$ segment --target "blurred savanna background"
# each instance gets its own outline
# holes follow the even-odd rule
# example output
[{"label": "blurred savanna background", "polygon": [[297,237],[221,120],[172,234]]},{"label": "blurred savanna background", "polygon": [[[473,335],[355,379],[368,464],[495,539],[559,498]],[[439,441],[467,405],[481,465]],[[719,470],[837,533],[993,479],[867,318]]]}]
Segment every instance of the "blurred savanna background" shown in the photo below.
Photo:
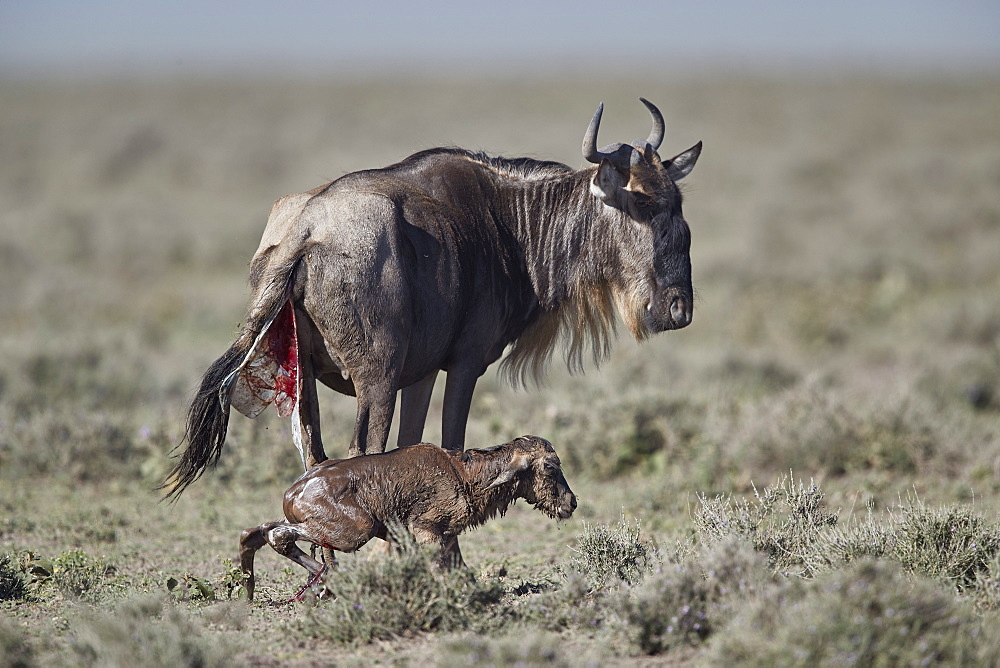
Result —
[{"label": "blurred savanna background", "polygon": [[[419,10],[392,1],[364,9],[334,3],[274,4],[73,3],[54,1],[0,6],[0,584],[0,660],[15,665],[66,663],[112,665],[390,663],[595,665],[658,660],[681,663],[986,663],[996,660],[1000,588],[1000,41],[990,34],[1000,15],[989,3],[843,3],[824,9],[783,2],[752,12],[737,3],[627,3],[619,9],[559,2],[455,11],[443,2]],[[327,182],[353,170],[388,165],[420,149],[448,145],[583,165],[581,137],[598,102],[605,102],[600,144],[647,136],[650,118],[637,97],[654,101],[667,118],[664,158],[704,140],[705,150],[684,188],[697,300],[693,325],[636,345],[624,330],[608,363],[573,377],[556,360],[544,385],[515,391],[487,372],[473,402],[467,446],[483,448],[529,432],[553,441],[581,505],[572,519],[557,525],[523,504],[462,539],[472,579],[429,572],[417,552],[390,561],[364,549],[329,580],[337,600],[278,607],[305,580],[302,570],[267,550],[258,557],[258,600],[247,606],[232,562],[241,529],[280,516],[280,495],[301,470],[287,424],[270,412],[252,422],[235,413],[221,462],[172,505],[156,493],[182,436],[185,410],[202,373],[235,337],[246,307],[248,266],[274,198]],[[321,389],[324,438],[330,456],[344,456],[353,428],[354,400]],[[436,401],[424,437],[439,439],[440,401]]]}]

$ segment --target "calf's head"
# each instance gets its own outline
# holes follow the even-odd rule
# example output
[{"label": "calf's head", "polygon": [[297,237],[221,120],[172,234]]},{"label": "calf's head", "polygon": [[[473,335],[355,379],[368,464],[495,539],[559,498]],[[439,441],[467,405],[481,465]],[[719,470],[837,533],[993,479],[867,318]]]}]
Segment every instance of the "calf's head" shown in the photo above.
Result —
[{"label": "calf's head", "polygon": [[511,449],[509,462],[487,488],[488,489],[509,483],[514,483],[517,497],[523,498],[537,509],[556,519],[566,519],[571,516],[577,505],[577,501],[563,474],[560,461],[551,444],[545,439],[535,436],[523,436],[506,445]]},{"label": "calf's head", "polygon": [[616,143],[598,150],[596,140],[604,104],[599,106],[584,137],[583,154],[587,160],[598,165],[590,187],[591,193],[607,207],[622,213],[612,222],[627,225],[614,236],[621,240],[620,265],[615,271],[621,284],[616,287],[615,295],[623,318],[635,337],[639,340],[653,333],[686,327],[691,322],[693,313],[693,296],[690,255],[690,231],[682,213],[682,196],[676,184],[691,172],[701,152],[702,142],[666,161],[656,153],[664,136],[664,119],[655,105],[640,97],[652,115],[654,127],[646,140],[635,140],[632,144]]}]

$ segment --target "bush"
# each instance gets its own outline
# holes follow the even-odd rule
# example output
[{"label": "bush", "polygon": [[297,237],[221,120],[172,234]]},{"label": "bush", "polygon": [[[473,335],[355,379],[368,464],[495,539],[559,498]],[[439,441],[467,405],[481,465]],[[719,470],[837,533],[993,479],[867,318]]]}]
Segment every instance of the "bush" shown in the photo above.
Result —
[{"label": "bush", "polygon": [[443,571],[435,566],[435,555],[431,550],[418,547],[412,538],[405,537],[399,542],[403,548],[399,555],[370,561],[356,561],[352,567],[343,567],[328,573],[325,586],[334,593],[336,599],[310,609],[300,628],[306,635],[323,638],[342,643],[367,642],[420,632],[439,631],[481,630],[501,624],[495,619],[501,612],[494,609],[503,597],[503,587],[497,580],[477,581],[469,572],[460,570]]},{"label": "bush", "polygon": [[72,624],[73,632],[72,651],[80,665],[165,667],[182,666],[200,666],[204,667],[233,665],[231,650],[216,636],[209,638],[203,636],[198,627],[177,607],[168,605],[164,597],[135,597],[121,602],[112,613],[90,613]]},{"label": "bush", "polygon": [[601,627],[608,616],[614,614],[607,608],[614,605],[614,601],[609,601],[606,590],[593,589],[590,579],[582,573],[570,569],[562,582],[545,591],[533,595],[514,611],[520,621],[536,624],[543,629],[553,631],[569,629],[592,629]]},{"label": "bush", "polygon": [[27,551],[0,556],[0,599],[4,598],[3,593],[11,594],[11,598],[28,599],[38,595],[43,589],[53,587],[64,595],[94,603],[107,595],[116,593],[122,589],[122,578],[116,576],[117,569],[114,565],[79,550],[70,550],[52,559]]},{"label": "bush", "polygon": [[685,645],[696,646],[728,622],[748,597],[758,595],[769,586],[772,578],[766,557],[756,552],[745,540],[727,539],[704,549],[698,558],[659,570],[633,591],[625,592],[621,607],[628,626],[627,632],[636,647],[647,654],[657,654]]},{"label": "bush", "polygon": [[865,557],[890,559],[899,562],[905,571],[945,580],[960,590],[979,588],[978,581],[996,572],[989,566],[1000,553],[1000,525],[987,523],[964,506],[932,510],[919,503],[910,503],[880,522],[871,513],[866,521],[833,531],[817,540],[812,553],[830,567],[837,567]]},{"label": "bush", "polygon": [[27,582],[23,573],[15,562],[14,556],[8,553],[0,556],[0,600],[25,600],[30,596]]},{"label": "bush", "polygon": [[778,483],[767,487],[761,492],[755,489],[754,501],[718,496],[711,499],[703,495],[699,496],[700,508],[695,512],[694,521],[702,541],[711,542],[734,536],[748,539],[756,549],[768,555],[774,568],[784,572],[797,567],[804,575],[814,571],[814,545],[822,530],[835,526],[838,517],[826,511],[822,502],[825,493],[813,483],[806,487],[800,482],[795,486],[789,477],[783,477]]},{"label": "bush", "polygon": [[34,649],[20,630],[6,620],[0,620],[0,663],[11,668],[25,668],[36,665]]},{"label": "bush", "polygon": [[79,550],[72,550],[57,556],[53,561],[52,583],[65,595],[93,602],[98,600],[110,591],[112,586],[118,583],[114,577],[117,570],[115,566]]},{"label": "bush", "polygon": [[[552,666],[556,668],[582,665],[578,656],[569,656],[560,637],[554,634],[536,633],[509,635],[498,638],[490,638],[477,635],[464,637],[445,643],[436,664],[440,666],[516,666],[528,668],[534,666]],[[592,665],[602,665],[596,659]]]},{"label": "bush", "polygon": [[923,577],[907,577],[897,563],[863,559],[844,569],[824,575],[812,581],[792,580],[756,598],[720,633],[712,638],[705,660],[708,665],[797,666],[832,665],[984,665],[993,661],[999,646],[994,634],[985,632],[971,611],[938,583]]},{"label": "bush", "polygon": [[928,509],[921,505],[912,505],[903,511],[903,516],[896,529],[893,556],[898,559],[906,570],[946,579],[951,582],[960,590],[967,588],[989,571],[989,564],[1000,548],[1000,528],[997,524],[987,525],[981,517],[973,515],[968,508],[955,507],[938,510]]},{"label": "bush", "polygon": [[655,549],[640,537],[640,529],[638,521],[633,527],[623,516],[616,527],[611,527],[604,525],[589,525],[585,522],[583,532],[577,539],[576,556],[571,559],[570,567],[584,574],[594,589],[603,588],[609,581],[616,582],[621,581],[631,585],[639,583],[649,570],[656,557]]},{"label": "bush", "polygon": [[1000,609],[1000,554],[995,554],[989,562],[988,572],[980,575],[976,580],[974,587],[969,592],[972,601],[979,611],[995,611]]},{"label": "bush", "polygon": [[988,525],[967,508],[947,508],[939,510],[932,510],[918,504],[905,508],[896,528],[892,555],[909,571],[946,579],[962,590],[974,583],[979,576],[988,572],[990,561],[1000,549],[1000,528],[996,524]]}]

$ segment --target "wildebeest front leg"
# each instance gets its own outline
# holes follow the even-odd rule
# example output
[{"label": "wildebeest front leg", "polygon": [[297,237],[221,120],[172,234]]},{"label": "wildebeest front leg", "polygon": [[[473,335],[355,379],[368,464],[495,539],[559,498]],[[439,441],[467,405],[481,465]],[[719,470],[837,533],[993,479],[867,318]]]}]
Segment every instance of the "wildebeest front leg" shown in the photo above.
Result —
[{"label": "wildebeest front leg", "polygon": [[[466,427],[474,389],[480,374],[469,369],[456,369],[448,370],[443,410],[442,447],[460,454],[464,449]],[[457,536],[447,540],[444,545],[441,558],[442,564],[451,567],[466,568]]]},{"label": "wildebeest front leg", "polygon": [[397,443],[397,447],[403,447],[421,442],[427,414],[438,371],[434,371],[423,379],[403,389],[401,393],[399,429]]},{"label": "wildebeest front leg", "polygon": [[478,380],[479,374],[468,369],[458,368],[448,369],[443,407],[442,440],[442,448],[461,453],[464,449],[465,435],[470,407],[475,386]]},{"label": "wildebeest front leg", "polygon": [[384,452],[387,442],[395,405],[398,377],[398,372],[394,373],[387,371],[373,386],[363,387],[360,381],[356,378],[357,398],[357,416],[354,435],[349,452],[350,457],[367,454]]}]

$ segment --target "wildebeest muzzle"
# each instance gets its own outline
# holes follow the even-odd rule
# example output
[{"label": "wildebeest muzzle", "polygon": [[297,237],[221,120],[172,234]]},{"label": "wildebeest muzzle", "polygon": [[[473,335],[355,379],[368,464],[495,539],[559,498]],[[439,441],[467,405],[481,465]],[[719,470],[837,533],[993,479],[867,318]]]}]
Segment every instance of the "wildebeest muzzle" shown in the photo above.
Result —
[{"label": "wildebeest muzzle", "polygon": [[689,289],[674,287],[658,289],[647,307],[646,323],[651,331],[656,332],[679,329],[686,327],[691,323],[693,316],[693,300]]}]

